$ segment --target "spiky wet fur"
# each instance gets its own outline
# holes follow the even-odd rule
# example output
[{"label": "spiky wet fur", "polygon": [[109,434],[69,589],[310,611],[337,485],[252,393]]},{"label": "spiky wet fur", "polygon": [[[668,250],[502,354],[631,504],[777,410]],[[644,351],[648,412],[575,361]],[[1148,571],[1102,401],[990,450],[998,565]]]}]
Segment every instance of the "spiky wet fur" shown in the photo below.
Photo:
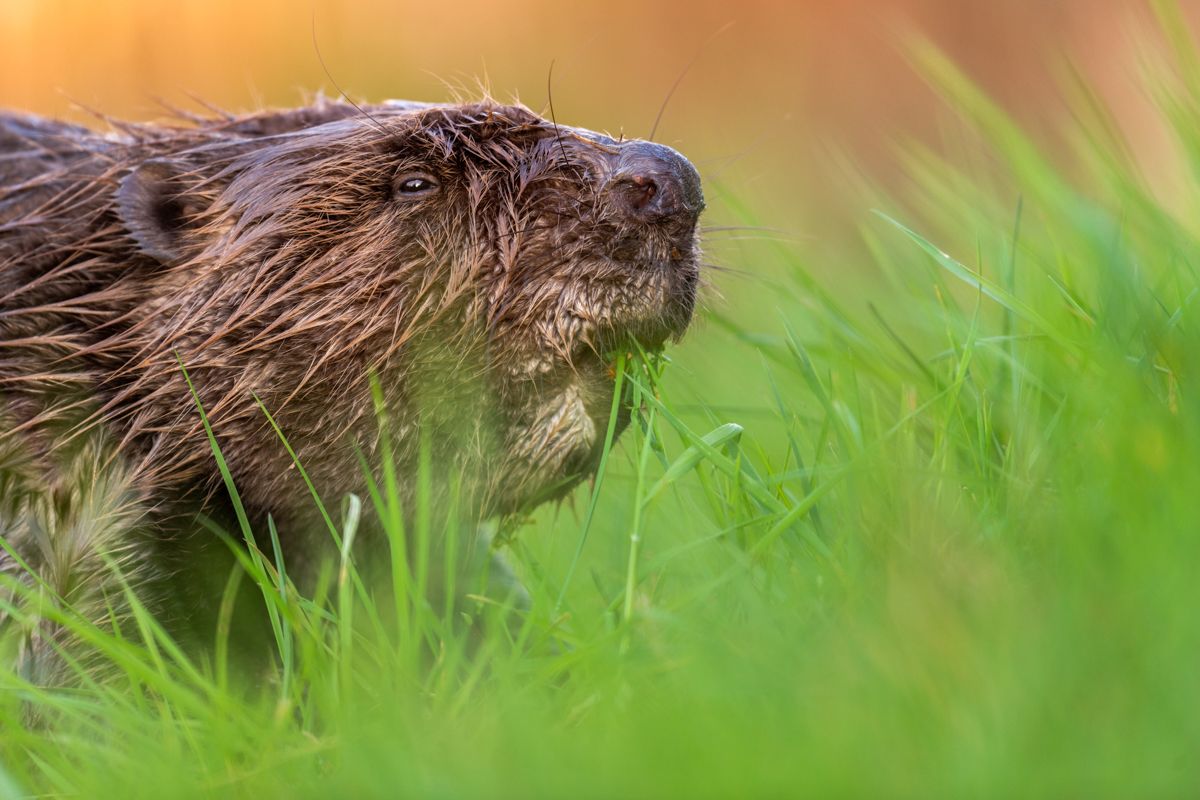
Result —
[{"label": "spiky wet fur", "polygon": [[[399,103],[356,109],[339,103],[176,126],[116,124],[111,135],[29,117],[0,115],[0,477],[5,486],[0,523],[8,547],[0,556],[0,574],[20,576],[22,560],[55,593],[93,620],[122,609],[119,575],[135,588],[159,577],[164,567],[144,541],[173,544],[172,531],[199,509],[220,509],[220,479],[179,364],[185,365],[252,518],[276,520],[291,563],[301,565],[321,552],[312,501],[257,401],[273,414],[324,498],[364,492],[360,456],[374,470],[380,465],[380,427],[367,376],[377,376],[400,475],[413,474],[418,437],[426,435],[445,474],[458,476],[467,506],[480,515],[513,512],[565,491],[593,468],[613,390],[603,354],[630,336],[652,347],[682,332],[692,315],[698,264],[694,224],[638,227],[616,213],[601,188],[621,143],[590,132],[561,128],[520,107],[483,103],[437,107]],[[151,181],[164,202],[144,219],[122,197],[129,181]],[[415,200],[398,193],[397,182],[415,171],[438,177],[439,192]],[[57,628],[26,628],[27,646],[54,640]]]}]

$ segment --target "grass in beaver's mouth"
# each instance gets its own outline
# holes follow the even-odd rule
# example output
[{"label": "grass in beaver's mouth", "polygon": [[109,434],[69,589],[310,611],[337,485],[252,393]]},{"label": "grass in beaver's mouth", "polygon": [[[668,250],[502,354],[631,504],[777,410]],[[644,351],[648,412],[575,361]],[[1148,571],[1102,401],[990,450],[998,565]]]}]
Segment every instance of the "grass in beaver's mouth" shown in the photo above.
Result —
[{"label": "grass in beaver's mouth", "polygon": [[[1165,205],[1100,118],[1095,99],[1077,87],[1068,154],[1051,157],[937,53],[918,45],[911,56],[967,122],[961,137],[988,159],[947,158],[913,146],[900,155],[911,179],[903,197],[875,196],[879,215],[862,214],[863,247],[813,272],[792,245],[768,239],[708,253],[752,267],[757,279],[728,285],[668,360],[631,349],[613,354],[614,402],[599,473],[564,505],[540,507],[505,549],[530,596],[527,606],[483,596],[431,605],[423,599],[447,569],[429,543],[464,532],[435,529],[429,513],[404,526],[395,474],[360,501],[329,498],[323,516],[342,549],[310,597],[295,591],[277,554],[253,549],[229,576],[220,619],[232,614],[239,583],[248,583],[270,618],[273,657],[266,667],[243,669],[223,627],[204,657],[186,656],[142,608],[122,630],[91,628],[46,596],[41,607],[98,648],[118,680],[52,692],[0,672],[0,796],[442,796],[1192,796],[1200,789],[1200,580],[1200,303],[1200,182],[1190,177]],[[1185,158],[1200,151],[1200,91],[1191,44],[1167,12],[1184,69],[1154,78],[1153,92]],[[348,544],[367,515],[379,517],[392,542],[389,600],[363,583]],[[711,217],[757,226],[753,200],[710,186]],[[612,443],[620,403],[633,410],[628,432]],[[416,504],[433,502],[422,480]]]}]

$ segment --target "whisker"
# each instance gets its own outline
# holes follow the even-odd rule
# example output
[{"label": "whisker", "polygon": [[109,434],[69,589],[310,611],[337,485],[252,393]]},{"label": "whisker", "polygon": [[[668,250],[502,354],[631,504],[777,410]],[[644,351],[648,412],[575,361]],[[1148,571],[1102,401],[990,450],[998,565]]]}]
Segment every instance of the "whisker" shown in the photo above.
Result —
[{"label": "whisker", "polygon": [[762,286],[786,292],[788,288],[785,283],[763,274],[745,269],[712,262],[701,262],[700,266],[711,271],[745,280],[752,281]]},{"label": "whisker", "polygon": [[[730,155],[709,159],[704,161],[720,161],[724,162],[715,172],[708,176],[708,180],[717,181],[735,165],[741,160],[759,150],[768,139],[779,135],[776,129],[766,129],[744,148]],[[783,120],[789,115],[782,115]]]},{"label": "whisker", "polygon": [[715,237],[710,239],[706,238],[705,241],[706,245],[715,246],[719,244],[725,244],[737,242],[769,242],[794,244],[804,240],[811,240],[812,237],[803,237],[784,235],[771,235],[767,234],[755,235],[744,235],[738,235]]},{"label": "whisker", "polygon": [[567,162],[565,150],[562,140],[561,131],[558,125],[554,108],[552,93],[552,78],[555,61],[552,60],[548,69],[547,82],[547,90],[549,110],[557,144],[558,144],[564,169]]},{"label": "whisker", "polygon": [[377,119],[351,98],[341,87],[333,77],[324,60],[319,47],[316,31],[315,11],[312,17],[311,32],[312,42],[316,56],[324,73],[344,100],[371,122],[384,135],[391,135],[391,131]]},{"label": "whisker", "polygon": [[796,232],[767,226],[733,225],[727,225],[725,226],[703,226],[699,229],[701,233],[740,232],[772,233],[790,236],[796,235]]},{"label": "whisker", "polygon": [[648,141],[653,141],[660,123],[669,102],[682,81],[708,45],[716,38],[735,24],[731,20],[723,26],[705,40],[674,81],[663,101],[647,138]]}]

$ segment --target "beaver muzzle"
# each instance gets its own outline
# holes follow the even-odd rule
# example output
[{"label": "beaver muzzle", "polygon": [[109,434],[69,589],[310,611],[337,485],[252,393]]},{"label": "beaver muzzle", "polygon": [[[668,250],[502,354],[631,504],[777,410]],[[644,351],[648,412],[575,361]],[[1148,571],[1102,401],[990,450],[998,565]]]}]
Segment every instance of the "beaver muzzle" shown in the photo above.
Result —
[{"label": "beaver muzzle", "polygon": [[614,204],[633,222],[670,225],[681,228],[692,228],[705,207],[699,174],[689,161],[673,149],[660,144],[642,141],[624,143],[615,157],[616,165],[607,185],[607,191],[613,196]]}]

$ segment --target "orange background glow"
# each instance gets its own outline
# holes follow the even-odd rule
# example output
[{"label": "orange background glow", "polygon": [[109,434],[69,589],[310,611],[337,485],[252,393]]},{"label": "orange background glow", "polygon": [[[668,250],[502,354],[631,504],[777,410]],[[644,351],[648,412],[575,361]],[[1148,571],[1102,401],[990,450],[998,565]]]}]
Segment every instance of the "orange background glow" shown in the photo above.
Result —
[{"label": "orange background glow", "polygon": [[767,220],[807,233],[817,219],[838,205],[837,173],[827,167],[832,147],[887,176],[890,144],[905,137],[937,138],[945,113],[901,53],[903,37],[917,31],[933,40],[1036,132],[1060,114],[1053,76],[1068,58],[1084,70],[1119,109],[1131,136],[1153,140],[1153,131],[1138,131],[1142,98],[1128,69],[1137,61],[1135,34],[1150,27],[1144,4],[1102,0],[829,0],[563,3],[532,0],[447,2],[235,0],[3,0],[0,4],[0,106],[86,120],[82,106],[129,119],[164,115],[158,101],[200,111],[190,95],[231,110],[294,105],[318,90],[337,95],[334,82],[355,98],[447,99],[455,94],[476,95],[482,82],[500,99],[519,98],[536,110],[547,111],[547,77],[553,61],[553,104],[560,121],[636,136],[648,134],[671,85],[691,63],[663,116],[657,138],[684,150],[707,176],[717,175],[742,194],[760,199]]}]

